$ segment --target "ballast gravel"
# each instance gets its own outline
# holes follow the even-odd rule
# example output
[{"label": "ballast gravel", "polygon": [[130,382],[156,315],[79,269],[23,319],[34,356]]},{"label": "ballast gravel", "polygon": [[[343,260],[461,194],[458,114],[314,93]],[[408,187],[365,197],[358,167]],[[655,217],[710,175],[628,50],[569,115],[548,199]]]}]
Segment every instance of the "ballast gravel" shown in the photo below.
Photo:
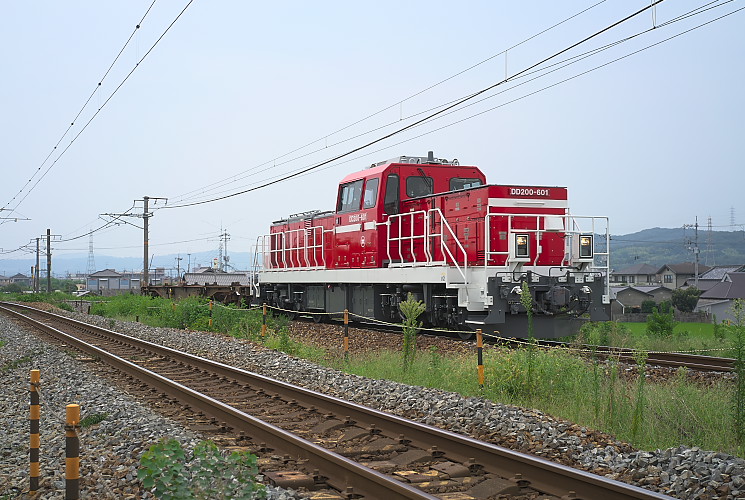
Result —
[{"label": "ballast gravel", "polygon": [[[684,447],[639,452],[609,436],[536,411],[491,402],[478,398],[466,398],[453,393],[345,374],[244,341],[217,334],[151,327],[69,312],[73,317],[132,336],[185,351],[408,418],[604,475],[678,498],[703,499],[745,498],[745,460],[725,454]],[[64,462],[62,444],[53,444],[51,421],[63,422],[65,403],[78,402],[90,412],[102,412],[116,416],[90,428],[92,447],[82,473],[92,474],[95,482],[90,498],[138,498],[143,495],[135,474],[140,454],[162,436],[175,437],[187,447],[195,445],[199,437],[124,396],[95,376],[94,367],[87,368],[68,355],[44,344],[0,316],[0,338],[8,343],[0,349],[0,366],[28,356],[33,359],[0,373],[0,381],[4,388],[0,397],[0,423],[7,431],[0,447],[0,460],[11,465],[0,472],[0,491],[27,491],[28,370],[42,366],[43,407],[42,446],[55,453],[42,467],[50,476]],[[50,481],[56,492],[39,498],[60,498],[64,488],[62,475],[58,474]],[[275,498],[294,498],[292,492],[277,492]]]}]

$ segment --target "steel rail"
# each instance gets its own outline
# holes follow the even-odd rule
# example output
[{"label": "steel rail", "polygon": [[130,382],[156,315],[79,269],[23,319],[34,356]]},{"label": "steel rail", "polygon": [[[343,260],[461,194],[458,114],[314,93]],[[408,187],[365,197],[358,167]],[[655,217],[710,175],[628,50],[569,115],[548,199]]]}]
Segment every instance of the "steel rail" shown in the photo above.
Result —
[{"label": "steel rail", "polygon": [[[577,498],[612,500],[619,499],[668,499],[672,497],[638,487],[484,442],[363,406],[211,360],[179,351],[55,314],[16,304],[9,304],[51,317],[84,329],[100,331],[161,355],[173,357],[197,366],[206,366],[217,374],[269,391],[286,394],[300,402],[349,416],[354,420],[375,424],[384,434],[403,435],[414,445],[425,447],[435,445],[450,459],[464,462],[473,460],[489,471],[505,477],[522,477],[530,481],[530,487],[542,492],[560,497],[574,491]],[[227,416],[213,416],[240,430],[244,430],[240,423],[234,424],[235,416],[228,412]]]},{"label": "steel rail", "polygon": [[[730,372],[734,371],[734,359],[721,357],[710,356],[687,353],[660,352],[650,351],[646,359],[646,364],[673,367],[684,367],[700,371]],[[591,353],[604,358],[616,357],[626,362],[635,363],[634,350],[626,348],[586,345],[582,344],[575,347],[587,353]],[[570,347],[569,343],[557,341],[548,341],[542,340],[536,345],[550,347]]]},{"label": "steel rail", "polygon": [[[2,305],[0,309],[33,326],[42,330],[72,346],[100,359],[115,368],[122,371],[175,398],[187,405],[221,421],[239,431],[243,431],[253,439],[265,441],[285,453],[291,453],[299,457],[310,460],[329,478],[328,482],[342,492],[349,491],[348,487],[353,487],[354,493],[371,498],[438,500],[436,497],[403,483],[296,436],[280,428],[263,421],[183,385],[144,368],[59,330]],[[59,319],[70,319],[42,311],[34,310]],[[91,330],[105,330],[94,326],[82,323]],[[179,352],[168,348],[168,354],[173,355]],[[138,340],[131,337],[123,336],[127,341]],[[158,345],[151,343],[149,347]]]}]

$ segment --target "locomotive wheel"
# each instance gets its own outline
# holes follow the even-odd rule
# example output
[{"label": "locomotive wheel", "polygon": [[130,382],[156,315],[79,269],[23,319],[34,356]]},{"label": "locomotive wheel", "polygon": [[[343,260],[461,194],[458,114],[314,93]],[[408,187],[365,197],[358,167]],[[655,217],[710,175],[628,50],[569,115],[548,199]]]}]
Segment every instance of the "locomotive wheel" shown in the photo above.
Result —
[{"label": "locomotive wheel", "polygon": [[323,322],[323,316],[325,315],[319,314],[315,314],[311,316],[313,320],[316,324]]},{"label": "locomotive wheel", "polygon": [[474,335],[472,331],[459,331],[458,334],[460,338],[464,340],[468,340],[472,339]]}]

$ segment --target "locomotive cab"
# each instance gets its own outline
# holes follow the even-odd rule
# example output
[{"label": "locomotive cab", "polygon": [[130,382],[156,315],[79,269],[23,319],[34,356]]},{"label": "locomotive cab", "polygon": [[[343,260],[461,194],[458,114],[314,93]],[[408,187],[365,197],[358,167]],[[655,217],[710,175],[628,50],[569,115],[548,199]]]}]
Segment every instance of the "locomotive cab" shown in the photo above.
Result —
[{"label": "locomotive cab", "polygon": [[[340,183],[337,196],[334,246],[337,250],[333,265],[337,268],[366,268],[385,267],[391,262],[402,262],[421,252],[421,244],[417,241],[413,250],[403,244],[405,239],[411,237],[409,229],[402,226],[413,224],[412,217],[421,217],[420,210],[410,206],[401,208],[409,200],[430,197],[450,191],[467,189],[485,184],[485,176],[478,168],[460,166],[457,160],[436,159],[430,151],[427,157],[403,156],[371,165],[368,169],[348,175]],[[408,216],[402,212],[417,212],[417,215]],[[392,245],[388,240],[391,236],[394,240]]]}]

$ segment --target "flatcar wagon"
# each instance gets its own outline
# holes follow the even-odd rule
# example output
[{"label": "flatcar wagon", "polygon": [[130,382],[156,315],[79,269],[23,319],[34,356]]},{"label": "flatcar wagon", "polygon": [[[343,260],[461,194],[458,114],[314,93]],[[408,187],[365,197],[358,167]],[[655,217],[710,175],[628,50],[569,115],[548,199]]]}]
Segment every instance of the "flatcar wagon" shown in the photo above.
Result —
[{"label": "flatcar wagon", "polygon": [[400,321],[399,303],[410,293],[427,305],[422,317],[427,326],[463,331],[466,335],[477,328],[508,337],[528,336],[527,312],[521,300],[524,282],[531,297],[535,337],[554,338],[575,332],[582,320],[608,320],[609,231],[607,217],[570,215],[566,187],[544,186],[489,185],[481,169],[438,158],[431,153],[426,157],[400,156],[346,176],[339,185],[335,211],[309,211],[272,223],[269,233],[258,238],[256,258],[256,278],[251,289],[254,301],[305,314],[350,311],[358,318],[390,322]]}]

